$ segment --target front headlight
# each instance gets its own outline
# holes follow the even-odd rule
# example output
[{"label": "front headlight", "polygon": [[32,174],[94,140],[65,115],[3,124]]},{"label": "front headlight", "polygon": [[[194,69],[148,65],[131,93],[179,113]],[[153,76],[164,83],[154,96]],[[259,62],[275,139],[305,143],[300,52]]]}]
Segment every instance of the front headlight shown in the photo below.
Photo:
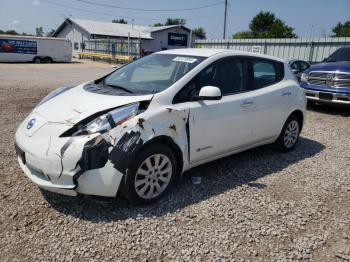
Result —
[{"label": "front headlight", "polygon": [[74,136],[83,135],[97,133],[104,133],[117,126],[137,115],[139,106],[139,103],[132,104],[115,109],[103,115],[96,118],[84,126],[81,127],[75,132],[71,135]]},{"label": "front headlight", "polygon": [[301,76],[301,82],[307,82],[308,81],[308,77],[310,75],[306,73],[302,73]]},{"label": "front headlight", "polygon": [[44,103],[57,96],[73,88],[73,86],[62,86],[64,87],[60,87],[51,92],[45,97],[41,100],[37,106],[38,107]]}]

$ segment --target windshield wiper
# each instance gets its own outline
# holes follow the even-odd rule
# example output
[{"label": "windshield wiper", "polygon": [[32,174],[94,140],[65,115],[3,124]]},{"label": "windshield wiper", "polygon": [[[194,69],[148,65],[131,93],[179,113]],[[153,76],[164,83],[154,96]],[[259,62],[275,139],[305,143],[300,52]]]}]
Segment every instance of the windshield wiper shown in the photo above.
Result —
[{"label": "windshield wiper", "polygon": [[120,89],[128,93],[129,93],[133,94],[134,92],[124,87],[116,85],[108,84],[106,84],[103,82],[104,85],[115,88]]}]

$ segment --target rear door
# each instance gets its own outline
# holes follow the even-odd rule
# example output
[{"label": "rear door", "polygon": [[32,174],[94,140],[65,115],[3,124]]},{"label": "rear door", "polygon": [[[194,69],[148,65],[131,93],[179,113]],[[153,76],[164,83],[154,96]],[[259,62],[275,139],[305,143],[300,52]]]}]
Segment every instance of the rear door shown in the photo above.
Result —
[{"label": "rear door", "polygon": [[279,134],[289,111],[292,94],[292,88],[284,81],[282,81],[284,76],[284,65],[283,63],[267,59],[255,58],[251,58],[249,65],[249,80],[250,78],[249,86],[255,98],[255,104],[253,116],[253,125],[252,123],[253,135],[252,140],[257,143],[269,140]]}]

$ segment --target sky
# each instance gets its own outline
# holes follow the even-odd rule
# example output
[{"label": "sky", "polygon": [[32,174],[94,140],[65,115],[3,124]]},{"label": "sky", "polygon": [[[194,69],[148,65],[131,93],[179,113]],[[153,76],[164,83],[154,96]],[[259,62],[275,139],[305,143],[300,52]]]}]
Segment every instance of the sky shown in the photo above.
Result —
[{"label": "sky", "polygon": [[[21,33],[24,32],[34,34],[35,28],[41,26],[45,32],[55,29],[69,16],[76,18],[89,19],[99,21],[110,21],[115,18],[124,18],[131,24],[133,19],[135,25],[151,25],[157,22],[164,22],[167,17],[178,17],[187,19],[186,26],[190,28],[201,27],[205,29],[208,38],[222,38],[223,34],[224,14],[224,0],[178,0],[174,1],[164,0],[87,0],[91,2],[115,6],[140,9],[162,10],[190,8],[213,5],[205,8],[182,11],[151,11],[129,10],[103,6],[95,6],[79,0],[0,0],[0,30],[6,30],[13,29]],[[323,37],[332,35],[332,28],[339,22],[350,20],[350,0],[229,0],[227,27],[227,37],[237,32],[249,29],[249,21],[260,11],[271,11],[278,17],[294,28],[299,37]]]}]

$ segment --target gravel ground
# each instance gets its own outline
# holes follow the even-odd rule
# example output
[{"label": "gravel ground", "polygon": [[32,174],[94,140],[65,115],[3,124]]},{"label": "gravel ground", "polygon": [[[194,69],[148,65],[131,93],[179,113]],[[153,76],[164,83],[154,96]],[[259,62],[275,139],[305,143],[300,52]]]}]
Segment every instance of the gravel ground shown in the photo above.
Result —
[{"label": "gravel ground", "polygon": [[[350,110],[321,106],[309,108],[306,121],[299,144],[293,152],[280,154],[267,147],[258,148],[193,169],[180,181],[168,195],[156,204],[142,207],[132,207],[124,199],[117,199],[107,203],[88,198],[73,198],[40,191],[23,173],[18,166],[13,147],[15,129],[40,99],[52,89],[60,85],[79,83],[104,74],[111,70],[111,65],[86,62],[83,63],[41,65],[27,64],[0,64],[0,145],[0,261],[100,261],[104,260],[125,261],[135,260],[150,261],[277,261],[300,260],[323,261],[350,261]],[[196,186],[191,183],[190,176],[202,176],[202,183]]]}]

